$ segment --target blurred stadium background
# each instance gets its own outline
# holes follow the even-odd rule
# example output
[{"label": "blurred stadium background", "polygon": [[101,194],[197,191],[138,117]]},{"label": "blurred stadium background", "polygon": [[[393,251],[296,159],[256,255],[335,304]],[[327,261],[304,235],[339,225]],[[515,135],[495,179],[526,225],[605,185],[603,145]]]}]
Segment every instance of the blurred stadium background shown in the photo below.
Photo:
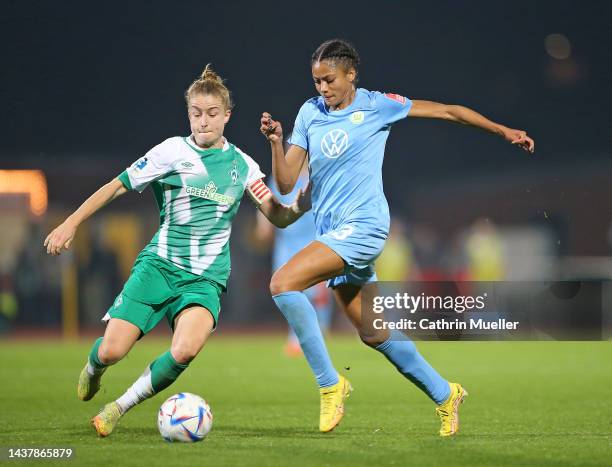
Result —
[{"label": "blurred stadium background", "polygon": [[[269,111],[289,129],[302,102],[315,93],[309,70],[309,56],[320,42],[334,36],[350,39],[361,53],[360,86],[412,97],[467,105],[506,125],[527,130],[536,141],[536,155],[527,155],[494,137],[439,122],[410,120],[396,123],[388,143],[384,171],[385,187],[394,219],[393,235],[378,268],[382,280],[459,278],[477,280],[610,279],[612,275],[612,160],[612,143],[609,110],[612,103],[609,21],[612,17],[611,2],[545,1],[537,2],[434,2],[430,4],[337,2],[320,3],[184,2],[171,8],[161,2],[106,3],[9,1],[3,4],[0,34],[3,63],[0,84],[3,106],[0,128],[0,333],[4,336],[43,335],[73,337],[103,329],[99,321],[127,278],[133,259],[157,229],[158,213],[151,192],[126,194],[80,228],[72,251],[57,258],[46,256],[42,244],[46,234],[95,190],[167,136],[189,134],[182,93],[206,64],[211,61],[233,92],[236,108],[225,135],[270,172],[269,147],[258,131],[260,112]],[[235,223],[231,242],[233,268],[228,293],[224,296],[220,330],[281,330],[285,324],[269,297],[270,253],[253,245],[251,236],[256,211],[246,199]]]}]

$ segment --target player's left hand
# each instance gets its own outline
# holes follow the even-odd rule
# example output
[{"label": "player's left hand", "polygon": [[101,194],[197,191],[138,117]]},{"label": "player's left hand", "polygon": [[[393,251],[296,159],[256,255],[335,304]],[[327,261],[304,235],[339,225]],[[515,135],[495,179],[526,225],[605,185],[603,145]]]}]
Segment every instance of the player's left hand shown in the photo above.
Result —
[{"label": "player's left hand", "polygon": [[46,247],[47,253],[56,256],[60,254],[63,249],[69,249],[76,232],[76,227],[68,222],[64,222],[53,230],[46,238],[43,245]]},{"label": "player's left hand", "polygon": [[517,145],[523,149],[530,153],[534,153],[535,148],[535,144],[533,139],[529,137],[525,131],[521,130],[517,130],[505,127],[503,127],[502,130],[504,139],[514,145]]},{"label": "player's left hand", "polygon": [[311,201],[311,182],[309,181],[306,187],[299,189],[294,201],[299,211],[303,213],[308,211],[312,208]]}]

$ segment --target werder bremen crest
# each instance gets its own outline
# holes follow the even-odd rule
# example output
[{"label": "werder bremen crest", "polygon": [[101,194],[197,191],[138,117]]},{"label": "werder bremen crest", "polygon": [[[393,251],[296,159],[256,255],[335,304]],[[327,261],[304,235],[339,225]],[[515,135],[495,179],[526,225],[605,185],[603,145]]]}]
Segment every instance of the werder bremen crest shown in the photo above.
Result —
[{"label": "werder bremen crest", "polygon": [[238,179],[239,175],[237,167],[237,163],[234,159],[233,163],[233,167],[230,173],[233,183],[234,184],[236,184]]}]

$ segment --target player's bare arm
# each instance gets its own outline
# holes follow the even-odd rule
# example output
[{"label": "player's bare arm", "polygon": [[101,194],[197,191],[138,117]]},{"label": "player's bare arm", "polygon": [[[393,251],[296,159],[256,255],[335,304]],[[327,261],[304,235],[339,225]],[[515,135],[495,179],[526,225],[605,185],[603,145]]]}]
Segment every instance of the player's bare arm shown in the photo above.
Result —
[{"label": "player's bare arm", "polygon": [[53,230],[46,238],[44,242],[48,254],[54,255],[59,255],[63,249],[66,250],[70,247],[77,229],[80,224],[101,208],[110,202],[128,191],[121,181],[116,177],[108,183],[104,185],[93,194],[73,213],[60,225]]},{"label": "player's bare arm", "polygon": [[280,202],[262,181],[261,179],[248,188],[248,193],[252,200],[257,205],[259,210],[271,223],[280,228],[284,228],[298,220],[304,213],[311,209],[310,186],[310,182],[303,190],[299,189],[294,202],[290,205],[286,205]]},{"label": "player's bare arm", "polygon": [[283,134],[281,122],[273,120],[269,113],[263,112],[260,122],[260,130],[271,144],[272,156],[272,165],[273,175],[278,185],[279,190],[281,194],[286,194],[292,191],[299,176],[300,170],[306,158],[307,153],[305,149],[295,145],[291,145],[285,155],[283,144]]},{"label": "player's bare arm", "polygon": [[419,100],[413,100],[408,116],[413,117],[441,119],[450,121],[479,128],[501,136],[507,141],[522,148],[528,152],[533,153],[535,149],[534,140],[528,136],[526,132],[521,130],[512,129],[492,121],[475,111],[466,107],[458,105],[448,105],[431,101]]}]

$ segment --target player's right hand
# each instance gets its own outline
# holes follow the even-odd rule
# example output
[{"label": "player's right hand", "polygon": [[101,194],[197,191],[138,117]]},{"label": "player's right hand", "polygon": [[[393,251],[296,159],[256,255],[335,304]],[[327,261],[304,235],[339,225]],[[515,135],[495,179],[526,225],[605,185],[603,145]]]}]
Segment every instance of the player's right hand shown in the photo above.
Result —
[{"label": "player's right hand", "polygon": [[294,202],[296,205],[299,212],[304,213],[308,211],[312,208],[311,199],[311,192],[312,184],[310,179],[307,184],[303,189],[301,188],[299,189]]},{"label": "player's right hand", "polygon": [[62,249],[66,250],[69,249],[76,232],[76,226],[75,226],[68,222],[64,222],[53,230],[46,238],[43,245],[46,247],[47,253],[56,256],[62,252]]},{"label": "player's right hand", "polygon": [[263,112],[260,122],[261,123],[260,130],[268,140],[272,142],[281,141],[283,136],[282,127],[280,122],[273,120],[271,116],[268,112]]}]

